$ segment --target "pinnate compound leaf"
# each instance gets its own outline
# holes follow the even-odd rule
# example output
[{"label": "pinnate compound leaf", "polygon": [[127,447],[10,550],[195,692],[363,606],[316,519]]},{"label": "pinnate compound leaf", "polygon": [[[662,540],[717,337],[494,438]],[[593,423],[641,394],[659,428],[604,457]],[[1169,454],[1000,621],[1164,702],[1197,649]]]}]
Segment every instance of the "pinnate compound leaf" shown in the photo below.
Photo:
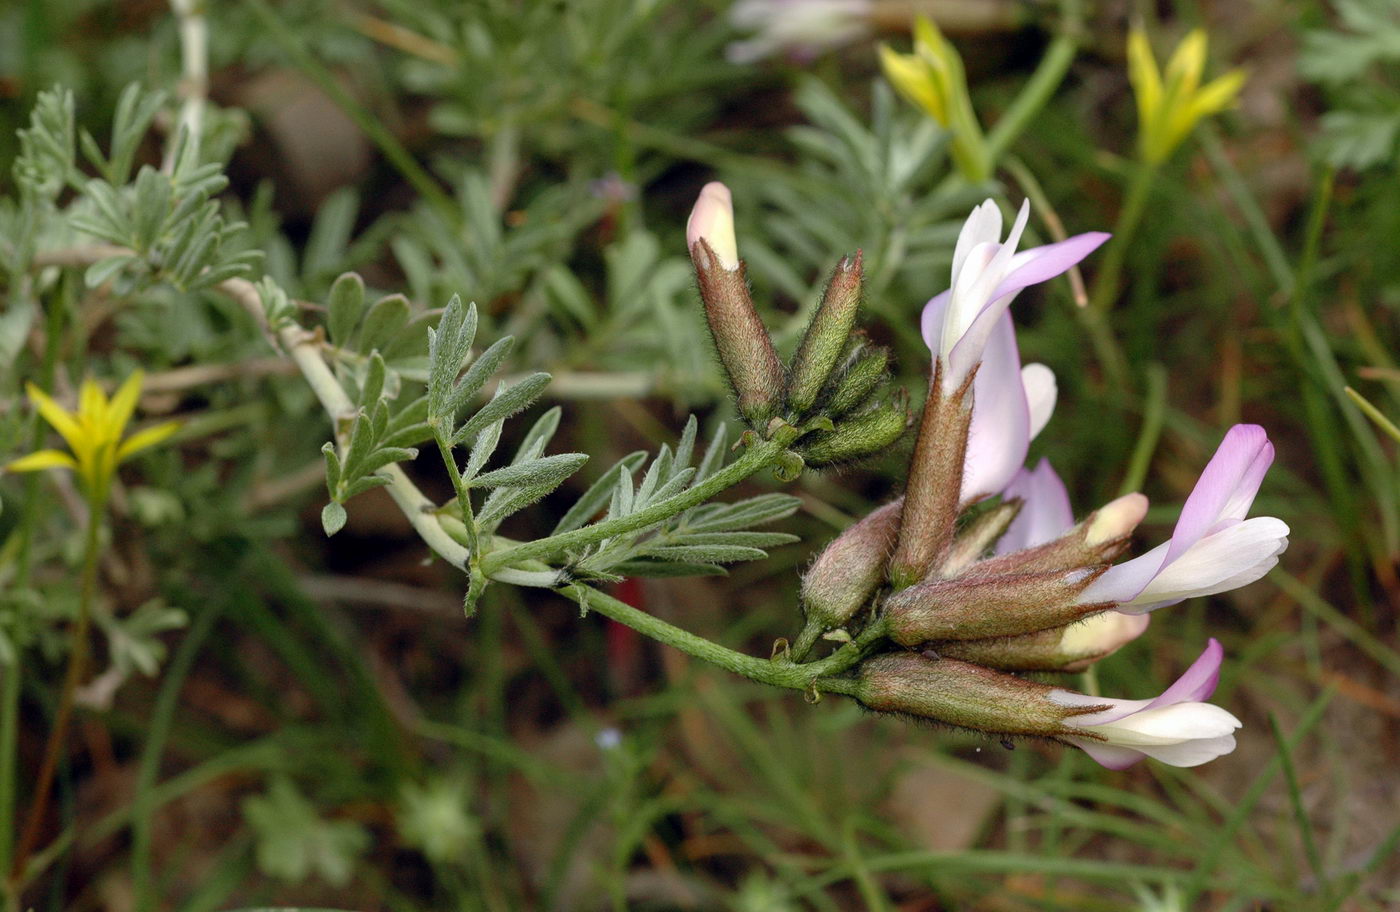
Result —
[{"label": "pinnate compound leaf", "polygon": [[551,534],[555,535],[582,527],[611,501],[614,490],[619,484],[631,485],[631,475],[646,461],[647,451],[635,451],[622,458],[593,483],[557,523]]}]

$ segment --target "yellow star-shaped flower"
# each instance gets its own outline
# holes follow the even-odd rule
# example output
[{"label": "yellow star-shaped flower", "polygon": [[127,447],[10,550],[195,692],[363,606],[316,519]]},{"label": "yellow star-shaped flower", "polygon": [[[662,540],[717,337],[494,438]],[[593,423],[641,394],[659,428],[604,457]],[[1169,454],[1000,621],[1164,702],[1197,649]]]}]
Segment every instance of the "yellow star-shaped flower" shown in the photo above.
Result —
[{"label": "yellow star-shaped flower", "polygon": [[886,78],[899,93],[951,132],[951,153],[957,166],[970,181],[979,182],[990,176],[990,164],[982,131],[971,101],[962,61],[956,50],[929,18],[919,17],[914,25],[914,53],[900,54],[884,44],[879,47],[880,60]]},{"label": "yellow star-shaped flower", "polygon": [[138,402],[144,372],[138,370],[126,379],[110,400],[92,378],[85,379],[81,387],[77,412],[69,412],[31,382],[26,385],[28,397],[40,414],[68,443],[72,453],[51,449],[40,450],[9,463],[4,469],[13,472],[25,472],[60,467],[74,469],[90,502],[97,504],[104,503],[117,466],[138,452],[161,443],[177,430],[179,422],[166,422],[141,431],[123,440],[123,434]]},{"label": "yellow star-shaped flower", "polygon": [[1140,152],[1149,164],[1159,164],[1166,160],[1200,120],[1227,108],[1234,102],[1245,81],[1243,70],[1233,70],[1204,85],[1201,81],[1206,61],[1208,39],[1203,29],[1195,29],[1179,44],[1167,64],[1164,72],[1160,72],[1146,35],[1140,27],[1130,31],[1128,46],[1129,78],[1135,92],[1140,124]]}]

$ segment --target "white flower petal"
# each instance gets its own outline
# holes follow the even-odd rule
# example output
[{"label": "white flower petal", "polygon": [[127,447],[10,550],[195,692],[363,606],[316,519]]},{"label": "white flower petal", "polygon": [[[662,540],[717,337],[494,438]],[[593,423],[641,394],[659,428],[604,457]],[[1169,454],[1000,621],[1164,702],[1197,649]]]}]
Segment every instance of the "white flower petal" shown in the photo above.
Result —
[{"label": "white flower petal", "polygon": [[1216,594],[1256,581],[1276,565],[1279,555],[1286,546],[1289,527],[1282,521],[1273,517],[1258,517],[1229,525],[1205,536],[1164,567],[1129,604],[1135,607],[1151,605],[1155,607],[1192,597]]},{"label": "white flower petal", "polygon": [[1029,438],[1033,440],[1047,424],[1053,412],[1057,399],[1057,384],[1053,371],[1044,364],[1034,363],[1023,366],[1021,373],[1022,380],[1029,409]]}]

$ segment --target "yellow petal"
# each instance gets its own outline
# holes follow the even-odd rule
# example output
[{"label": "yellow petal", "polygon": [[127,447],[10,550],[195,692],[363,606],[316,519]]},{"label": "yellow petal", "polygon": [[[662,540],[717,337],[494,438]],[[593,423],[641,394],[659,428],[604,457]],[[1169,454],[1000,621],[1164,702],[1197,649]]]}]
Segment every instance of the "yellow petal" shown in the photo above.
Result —
[{"label": "yellow petal", "polygon": [[928,17],[920,15],[916,19],[913,32],[916,53],[922,55],[925,49],[932,49],[946,42],[942,34],[935,23]]},{"label": "yellow petal", "polygon": [[1197,120],[1223,110],[1231,106],[1241,90],[1246,79],[1246,73],[1242,70],[1236,69],[1225,74],[1205,85],[1196,95],[1191,103],[1192,116]]},{"label": "yellow petal", "polygon": [[1134,90],[1138,109],[1140,129],[1147,129],[1161,105],[1162,86],[1160,74],[1145,32],[1139,28],[1135,28],[1130,32],[1127,49],[1129,78]]},{"label": "yellow petal", "polygon": [[166,440],[180,428],[180,422],[168,422],[137,432],[123,442],[116,452],[116,462],[121,463],[139,451],[152,447]]},{"label": "yellow petal", "polygon": [[32,383],[26,383],[26,389],[29,398],[44,419],[76,450],[80,447],[85,436],[81,426],[73,414],[65,410],[45,393]]},{"label": "yellow petal", "polygon": [[1166,66],[1164,81],[1170,84],[1174,83],[1180,86],[1180,97],[1184,99],[1193,95],[1199,85],[1205,67],[1207,50],[1207,35],[1203,29],[1197,28],[1192,30],[1179,45]]},{"label": "yellow petal", "polygon": [[133,413],[138,400],[144,375],[143,370],[137,369],[122,383],[112,399],[107,411],[107,432],[111,439],[120,439],[125,428]]},{"label": "yellow petal", "polygon": [[69,454],[56,450],[48,449],[34,452],[11,462],[4,467],[5,471],[14,472],[28,472],[60,467],[76,470],[78,466],[76,461]]},{"label": "yellow petal", "polygon": [[881,64],[886,77],[900,94],[919,107],[945,127],[948,123],[948,112],[931,79],[927,67],[916,56],[900,54],[882,44],[879,49]]},{"label": "yellow petal", "polygon": [[98,384],[90,376],[85,378],[80,388],[79,405],[78,413],[81,418],[85,418],[90,422],[92,429],[99,432],[103,424],[107,410],[107,397]]}]

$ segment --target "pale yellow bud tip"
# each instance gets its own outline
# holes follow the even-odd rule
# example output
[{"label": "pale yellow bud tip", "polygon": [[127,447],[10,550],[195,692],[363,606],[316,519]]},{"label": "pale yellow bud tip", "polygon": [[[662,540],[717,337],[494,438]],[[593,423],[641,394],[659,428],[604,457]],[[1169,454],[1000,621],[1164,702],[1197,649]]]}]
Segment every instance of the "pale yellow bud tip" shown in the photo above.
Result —
[{"label": "pale yellow bud tip", "polygon": [[1148,506],[1148,499],[1140,493],[1131,493],[1118,498],[1098,510],[1091,519],[1085,535],[1085,543],[1090,546],[1098,545],[1129,534],[1144,519]]},{"label": "pale yellow bud tip", "polygon": [[739,266],[736,237],[734,230],[732,198],[727,186],[719,182],[709,182],[703,188],[687,222],[687,247],[692,249],[700,239],[704,239],[725,269],[731,271],[737,270]]},{"label": "pale yellow bud tip", "polygon": [[1145,631],[1150,619],[1149,614],[1129,615],[1112,610],[1107,610],[1078,623],[1065,626],[1061,639],[1061,650],[1064,654],[1074,656],[1095,656],[1110,653],[1138,637]]}]

